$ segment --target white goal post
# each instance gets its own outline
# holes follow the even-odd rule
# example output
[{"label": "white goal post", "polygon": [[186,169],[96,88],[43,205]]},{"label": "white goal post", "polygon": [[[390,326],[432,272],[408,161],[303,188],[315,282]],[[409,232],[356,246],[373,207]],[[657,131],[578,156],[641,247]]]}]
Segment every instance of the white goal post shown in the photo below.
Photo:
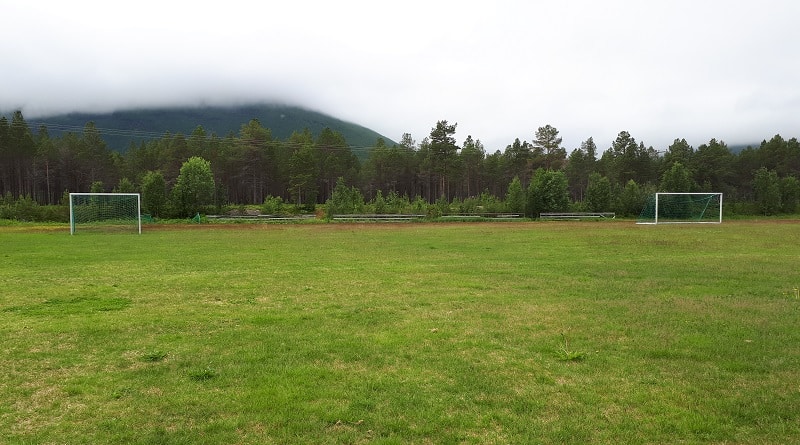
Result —
[{"label": "white goal post", "polygon": [[722,193],[690,193],[663,192],[653,194],[645,205],[636,223],[641,224],[659,224],[710,223],[717,224],[722,222]]},{"label": "white goal post", "polygon": [[69,202],[70,234],[74,234],[78,228],[87,228],[98,230],[134,231],[141,235],[141,199],[139,193],[69,193]]}]

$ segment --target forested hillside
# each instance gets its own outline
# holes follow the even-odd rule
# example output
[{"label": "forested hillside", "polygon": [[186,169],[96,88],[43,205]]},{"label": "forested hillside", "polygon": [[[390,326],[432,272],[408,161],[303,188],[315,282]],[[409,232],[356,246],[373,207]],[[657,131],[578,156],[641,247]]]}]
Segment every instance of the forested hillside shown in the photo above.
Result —
[{"label": "forested hillside", "polygon": [[670,146],[657,149],[645,145],[623,130],[601,150],[591,137],[569,152],[563,145],[558,130],[548,124],[535,130],[532,142],[516,139],[503,150],[487,153],[480,140],[469,136],[460,144],[454,139],[456,125],[443,120],[432,124],[431,132],[418,142],[406,133],[397,145],[376,137],[359,157],[343,133],[327,127],[314,134],[309,129],[297,128],[287,137],[277,137],[271,128],[256,119],[243,121],[236,132],[219,136],[198,125],[189,133],[173,133],[142,142],[121,153],[110,148],[95,123],[86,123],[81,130],[55,135],[45,126],[31,128],[20,111],[9,119],[0,117],[0,192],[7,207],[19,201],[41,205],[59,204],[66,192],[111,191],[141,191],[144,199],[158,195],[166,204],[158,210],[165,216],[181,216],[178,205],[169,205],[180,174],[190,158],[201,158],[194,164],[210,168],[213,179],[213,198],[203,204],[218,211],[229,205],[259,205],[276,200],[309,210],[332,199],[336,187],[377,211],[386,211],[385,200],[436,204],[441,212],[486,210],[509,211],[535,216],[544,211],[613,211],[620,215],[637,215],[648,195],[656,191],[688,192],[701,191],[725,193],[725,212],[748,214],[796,213],[800,194],[800,142],[774,135],[755,146],[734,154],[723,141],[714,139],[695,148],[678,138]]},{"label": "forested hillside", "polygon": [[[256,104],[228,107],[189,107],[125,110],[102,114],[76,113],[39,118],[35,120],[46,124],[51,136],[60,136],[67,132],[80,132],[87,122],[94,122],[109,148],[116,151],[125,151],[131,146],[162,137],[166,133],[174,134],[178,133],[189,134],[201,125],[208,135],[215,134],[223,138],[231,133],[237,134],[242,124],[254,119],[270,129],[275,139],[286,139],[296,130],[309,129],[313,135],[318,135],[322,129],[327,127],[344,135],[350,145],[354,147],[370,147],[379,136],[390,142],[390,139],[370,129],[317,112],[298,107],[275,104]],[[39,122],[32,122],[32,126],[37,127]]]}]

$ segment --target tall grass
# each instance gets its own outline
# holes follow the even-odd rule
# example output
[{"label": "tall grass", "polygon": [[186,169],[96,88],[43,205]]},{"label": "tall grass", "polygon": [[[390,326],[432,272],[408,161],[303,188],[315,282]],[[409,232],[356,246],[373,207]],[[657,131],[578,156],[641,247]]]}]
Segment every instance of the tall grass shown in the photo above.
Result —
[{"label": "tall grass", "polygon": [[510,224],[301,225],[149,230],[142,235],[79,233],[0,228],[0,374],[0,442],[5,443],[612,443],[788,443],[800,437],[800,304],[794,290],[800,282],[797,265],[800,231],[794,222],[737,222],[711,226],[636,226],[631,223],[558,223]]}]

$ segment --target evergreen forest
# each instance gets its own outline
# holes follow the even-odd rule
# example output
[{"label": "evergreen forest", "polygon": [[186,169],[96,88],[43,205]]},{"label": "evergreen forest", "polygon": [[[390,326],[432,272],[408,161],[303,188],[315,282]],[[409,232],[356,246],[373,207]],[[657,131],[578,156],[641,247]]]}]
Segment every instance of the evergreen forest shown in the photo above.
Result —
[{"label": "evergreen forest", "polygon": [[[220,136],[198,126],[189,134],[177,133],[132,145],[122,153],[111,149],[93,122],[86,123],[83,130],[50,136],[46,125],[31,129],[20,110],[9,118],[0,116],[0,218],[28,220],[66,220],[65,203],[68,192],[141,192],[145,212],[161,218],[186,218],[197,212],[213,214],[254,206],[273,211],[314,212],[322,203],[340,213],[452,213],[513,212],[532,217],[547,211],[615,212],[620,216],[637,216],[648,196],[654,192],[723,192],[726,214],[755,215],[795,214],[800,196],[800,142],[777,135],[735,153],[721,140],[713,139],[695,148],[679,137],[668,147],[648,147],[626,131],[600,146],[590,137],[577,147],[564,148],[558,129],[546,124],[533,132],[530,142],[517,138],[503,150],[488,152],[479,139],[469,136],[461,143],[455,140],[456,124],[438,120],[419,142],[406,132],[397,144],[378,138],[371,147],[352,146],[342,134],[327,127],[316,133],[300,128],[285,138],[277,138],[255,118],[242,124],[239,132]],[[191,179],[203,177],[205,193],[193,192]],[[192,169],[207,170],[207,175],[191,175]]]}]

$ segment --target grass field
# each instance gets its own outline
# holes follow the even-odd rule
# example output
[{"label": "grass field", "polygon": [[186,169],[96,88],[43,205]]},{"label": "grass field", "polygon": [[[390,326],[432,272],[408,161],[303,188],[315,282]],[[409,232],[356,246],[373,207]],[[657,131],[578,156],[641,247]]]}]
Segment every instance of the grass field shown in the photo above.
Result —
[{"label": "grass field", "polygon": [[194,229],[146,226],[143,234],[68,234],[68,229],[40,230],[25,226],[0,226],[0,444],[180,444],[379,443],[383,444],[628,443],[795,443],[800,440],[800,221],[734,221],[719,225],[637,226],[630,222],[208,226]]}]

